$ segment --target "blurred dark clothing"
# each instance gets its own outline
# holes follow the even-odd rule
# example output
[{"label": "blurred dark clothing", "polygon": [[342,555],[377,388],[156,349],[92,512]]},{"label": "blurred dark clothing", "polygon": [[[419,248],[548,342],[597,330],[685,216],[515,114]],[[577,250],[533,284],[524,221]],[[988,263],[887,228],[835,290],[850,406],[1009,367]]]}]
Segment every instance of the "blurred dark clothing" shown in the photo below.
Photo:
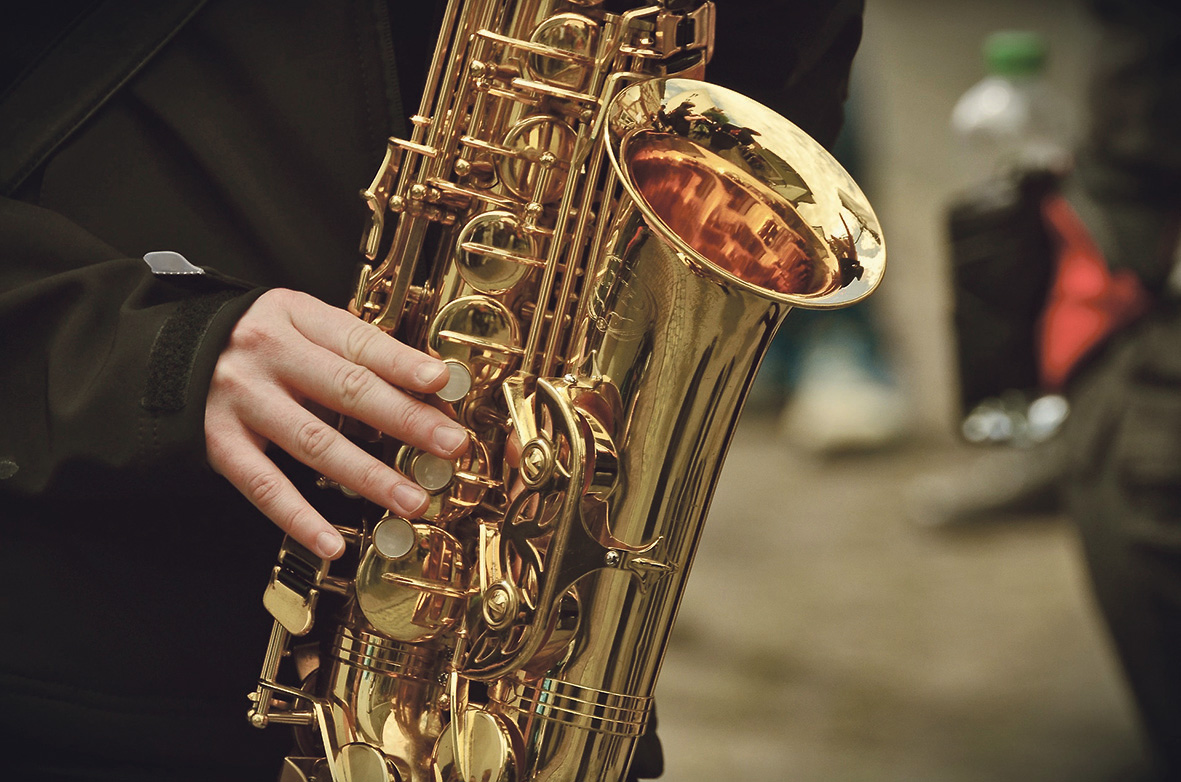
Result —
[{"label": "blurred dark clothing", "polygon": [[1160,291],[1173,267],[1178,225],[1181,220],[1181,74],[1181,9],[1166,0],[1091,0],[1103,31],[1102,43],[1095,48],[1094,70],[1088,100],[1090,129],[1086,144],[1079,152],[1075,185],[1070,194],[1072,202],[1092,231],[1113,270],[1128,268],[1135,271],[1149,290]]},{"label": "blurred dark clothing", "polygon": [[844,103],[848,95],[850,66],[862,38],[863,0],[829,0],[825,3],[775,0],[718,0],[716,53],[707,71],[707,80],[732,88],[764,104],[788,118],[829,149],[835,142],[844,120]]},{"label": "blurred dark clothing", "polygon": [[[208,3],[136,77],[116,93],[9,199],[0,202],[0,351],[5,375],[0,406],[0,458],[9,464],[0,483],[4,568],[0,577],[0,622],[8,630],[0,657],[0,743],[12,748],[6,770],[20,778],[199,779],[270,779],[291,742],[289,730],[258,731],[246,725],[246,693],[254,687],[271,622],[260,599],[282,535],[205,464],[203,410],[211,370],[235,321],[265,286],[290,286],[342,304],[348,295],[364,208],[357,196],[381,159],[393,119],[387,94],[398,88],[381,40],[384,6],[359,2]],[[154,277],[140,256],[152,250],[174,250],[247,284],[216,276]],[[57,34],[83,29],[85,18]],[[38,67],[54,67],[53,52]]]},{"label": "blurred dark clothing", "polygon": [[1079,526],[1097,600],[1105,616],[1165,779],[1181,779],[1181,306],[1167,282],[1177,260],[1178,223],[1181,219],[1181,12],[1174,3],[1107,0],[1093,3],[1105,35],[1095,50],[1096,72],[1090,97],[1093,128],[1068,197],[1102,249],[1112,270],[1133,270],[1154,299],[1148,314],[1099,351],[1074,382],[1066,448],[1073,456],[1067,487],[1068,508]]},{"label": "blurred dark clothing", "polygon": [[[272,778],[290,741],[288,730],[254,731],[244,719],[271,623],[259,600],[282,535],[204,464],[203,404],[213,366],[236,320],[266,286],[290,286],[343,306],[359,259],[355,250],[367,212],[356,192],[370,181],[392,132],[403,136],[426,65],[434,44],[433,4],[397,4],[392,15],[381,0],[235,2],[212,0],[0,206],[0,355],[6,377],[0,392],[0,532],[6,564],[0,571],[0,623],[8,632],[0,651],[0,725],[6,772],[22,779],[226,780]],[[749,80],[758,96],[832,143],[861,26],[861,3],[799,1],[725,6],[719,12],[718,80],[741,90]],[[104,4],[76,2],[41,9],[39,24],[6,27],[2,79],[10,87],[31,71],[59,67],[60,42],[85,29],[85,14]],[[218,273],[178,278],[153,276],[140,256],[171,249]],[[744,69],[752,46],[773,46],[775,67],[754,73]]]},{"label": "blurred dark clothing", "polygon": [[1097,601],[1106,620],[1165,779],[1181,779],[1181,348],[1181,304],[1168,301],[1116,341],[1079,380],[1072,396],[1071,422],[1066,431],[1066,450],[1072,454],[1067,494],[1068,508],[1080,531]]}]

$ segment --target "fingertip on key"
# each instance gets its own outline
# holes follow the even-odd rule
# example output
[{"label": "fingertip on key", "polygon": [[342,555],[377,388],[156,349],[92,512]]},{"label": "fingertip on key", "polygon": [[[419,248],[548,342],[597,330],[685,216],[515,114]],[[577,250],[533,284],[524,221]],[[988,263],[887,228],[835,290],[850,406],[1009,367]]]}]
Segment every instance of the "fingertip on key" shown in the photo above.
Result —
[{"label": "fingertip on key", "polygon": [[322,557],[328,559],[334,559],[340,554],[344,547],[344,542],[342,537],[338,533],[325,531],[320,533],[316,539],[316,549],[318,554]]},{"label": "fingertip on key", "polygon": [[420,365],[416,372],[416,379],[425,387],[430,387],[436,385],[448,375],[448,370],[446,364],[439,362],[431,362]]},{"label": "fingertip on key", "polygon": [[415,517],[422,513],[426,508],[429,498],[425,490],[413,483],[405,483],[400,485],[394,490],[393,497],[398,510],[408,517]]},{"label": "fingertip on key", "polygon": [[436,445],[446,453],[451,454],[456,452],[468,441],[468,432],[463,428],[455,424],[442,424],[435,429],[434,438]]}]

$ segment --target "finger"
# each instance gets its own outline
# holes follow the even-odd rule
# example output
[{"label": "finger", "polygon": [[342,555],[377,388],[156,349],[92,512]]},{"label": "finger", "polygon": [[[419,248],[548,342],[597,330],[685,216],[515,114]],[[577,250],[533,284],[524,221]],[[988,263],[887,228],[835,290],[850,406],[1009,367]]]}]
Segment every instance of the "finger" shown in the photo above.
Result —
[{"label": "finger", "polygon": [[368,367],[386,381],[415,392],[432,393],[441,389],[446,383],[448,376],[447,367],[441,360],[410,347],[370,324],[345,311],[325,304],[311,297],[306,297],[311,300],[291,309],[292,323],[307,339],[354,363]]},{"label": "finger", "polygon": [[408,518],[417,517],[426,509],[429,497],[422,488],[383,462],[364,451],[330,425],[291,400],[282,399],[251,412],[246,422],[251,429],[314,470],[384,507],[395,511]]},{"label": "finger", "polygon": [[467,430],[450,418],[442,411],[397,389],[366,367],[349,361],[323,348],[309,345],[301,360],[292,360],[288,380],[294,387],[313,401],[361,421],[412,446],[423,449],[443,458],[453,458],[466,450],[469,440]]},{"label": "finger", "polygon": [[210,464],[261,512],[295,540],[326,559],[336,559],[344,549],[344,542],[339,532],[312,507],[283,473],[258,447],[248,435],[244,434],[239,438],[229,438],[216,456],[211,453]]}]

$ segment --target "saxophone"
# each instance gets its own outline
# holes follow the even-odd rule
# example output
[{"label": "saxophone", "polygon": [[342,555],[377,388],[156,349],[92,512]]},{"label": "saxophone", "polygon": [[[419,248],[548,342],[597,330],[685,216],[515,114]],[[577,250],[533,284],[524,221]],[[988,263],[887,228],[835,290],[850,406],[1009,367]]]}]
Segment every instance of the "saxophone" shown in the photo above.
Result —
[{"label": "saxophone", "polygon": [[[254,725],[293,724],[300,748],[283,764],[281,782],[411,782],[623,779],[651,711],[653,689],[712,494],[741,406],[775,330],[791,307],[831,308],[859,301],[878,285],[885,265],[879,224],[857,185],[826,151],[790,122],[744,96],[698,80],[712,51],[714,8],[712,2],[667,0],[622,13],[607,12],[599,0],[450,0],[411,139],[390,139],[385,161],[363,196],[373,211],[350,311],[396,337],[445,360],[450,378],[438,395],[470,432],[471,446],[457,461],[445,461],[343,420],[344,430],[425,488],[433,499],[423,517],[412,521],[357,499],[359,522],[338,526],[349,546],[335,566],[286,538],[263,597],[275,623],[248,719]],[[317,611],[330,617],[313,632]]]}]

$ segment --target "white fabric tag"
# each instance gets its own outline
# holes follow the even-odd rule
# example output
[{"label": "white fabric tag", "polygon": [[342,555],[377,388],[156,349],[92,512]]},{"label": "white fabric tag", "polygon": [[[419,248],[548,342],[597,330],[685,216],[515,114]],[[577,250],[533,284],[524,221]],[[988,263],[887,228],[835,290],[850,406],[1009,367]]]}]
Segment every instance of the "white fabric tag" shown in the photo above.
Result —
[{"label": "white fabric tag", "polygon": [[205,274],[204,270],[192,264],[182,255],[173,251],[154,251],[146,254],[142,257],[148,264],[154,275],[180,275]]}]

